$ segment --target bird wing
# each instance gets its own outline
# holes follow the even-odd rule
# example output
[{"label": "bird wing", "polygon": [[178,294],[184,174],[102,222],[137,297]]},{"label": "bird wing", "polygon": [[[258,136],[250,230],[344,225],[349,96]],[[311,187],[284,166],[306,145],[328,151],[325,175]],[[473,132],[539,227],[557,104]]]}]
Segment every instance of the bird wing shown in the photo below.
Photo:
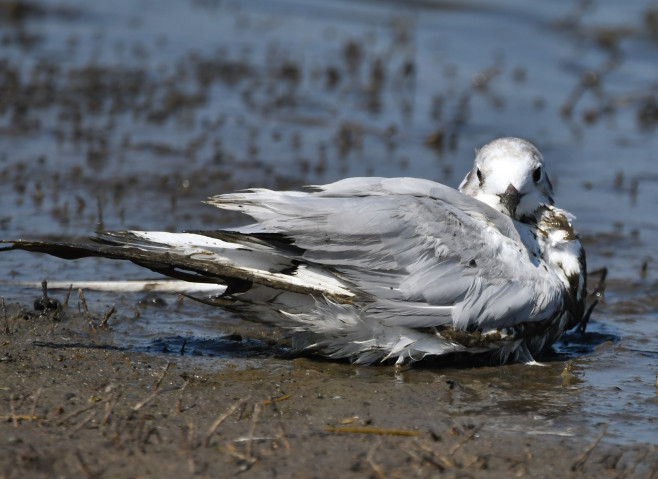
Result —
[{"label": "bird wing", "polygon": [[384,324],[420,327],[451,325],[459,330],[504,328],[527,321],[540,321],[554,316],[562,307],[563,285],[542,260],[524,246],[523,235],[529,234],[519,224],[483,203],[444,185],[426,180],[407,178],[353,178],[328,185],[311,187],[307,192],[286,192],[257,189],[213,197],[207,202],[219,208],[242,212],[254,218],[258,224],[236,229],[236,233],[286,241],[298,250],[293,254],[301,261],[333,268],[338,278],[354,285],[357,290],[368,296],[367,312]]}]

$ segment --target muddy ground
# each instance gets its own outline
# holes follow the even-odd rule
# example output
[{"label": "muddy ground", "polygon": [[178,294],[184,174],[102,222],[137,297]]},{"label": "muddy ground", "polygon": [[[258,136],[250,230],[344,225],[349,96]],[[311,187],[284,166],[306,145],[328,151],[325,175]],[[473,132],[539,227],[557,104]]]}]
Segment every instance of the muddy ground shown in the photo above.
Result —
[{"label": "muddy ground", "polygon": [[[236,343],[234,354],[252,358],[246,365],[228,367],[219,359],[204,360],[185,356],[184,348],[165,354],[144,353],[119,347],[111,341],[110,326],[101,324],[104,314],[91,311],[89,317],[72,303],[60,311],[38,311],[9,304],[2,313],[0,398],[2,411],[0,461],[1,477],[227,477],[246,473],[245,477],[525,477],[654,477],[658,470],[656,447],[644,444],[622,446],[606,441],[604,423],[593,430],[555,427],[549,417],[536,417],[536,409],[527,398],[530,388],[537,388],[535,367],[509,365],[492,382],[492,368],[438,369],[380,367],[366,368],[308,358],[291,358],[264,342],[253,346],[236,333],[225,339]],[[534,390],[534,400],[541,401],[547,392],[570,388],[570,373],[559,360],[546,365],[554,384],[544,385],[546,391]],[[497,404],[518,399],[514,414],[493,419],[487,405],[494,397]],[[516,388],[525,389],[520,398]],[[266,369],[258,363],[268,361]]]}]

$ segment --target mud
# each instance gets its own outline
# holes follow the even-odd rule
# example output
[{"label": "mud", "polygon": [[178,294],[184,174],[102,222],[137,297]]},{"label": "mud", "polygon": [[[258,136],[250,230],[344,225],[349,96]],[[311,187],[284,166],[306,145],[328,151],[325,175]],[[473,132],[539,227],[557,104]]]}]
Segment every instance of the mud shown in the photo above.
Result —
[{"label": "mud", "polygon": [[183,346],[148,354],[117,345],[107,327],[100,326],[101,315],[80,313],[73,307],[41,312],[9,305],[2,317],[2,441],[0,465],[4,477],[142,477],[173,476],[226,477],[248,471],[249,477],[391,477],[406,476],[491,477],[510,476],[557,477],[651,477],[657,469],[655,445],[617,445],[606,440],[606,424],[597,425],[594,430],[560,423],[560,415],[577,403],[577,373],[560,361],[547,363],[544,368],[513,365],[505,368],[435,369],[382,367],[366,368],[308,358],[285,358],[281,349],[234,334],[215,341],[215,348],[231,355],[229,360],[186,353]]},{"label": "mud", "polygon": [[[150,274],[130,264],[91,259],[71,262],[18,252],[0,254],[0,441],[0,477],[227,476],[243,472],[255,477],[435,477],[535,476],[540,477],[656,477],[658,434],[658,257],[656,97],[657,27],[655,5],[638,1],[620,8],[615,1],[482,4],[315,1],[221,2],[120,1],[105,3],[4,0],[0,10],[0,238],[80,238],[101,229],[212,229],[246,221],[200,203],[209,196],[245,187],[295,188],[357,175],[420,176],[456,186],[472,164],[473,149],[500,135],[515,135],[534,141],[546,157],[559,206],[573,212],[587,250],[591,289],[600,300],[585,334],[567,333],[540,366],[512,365],[497,368],[445,363],[398,369],[388,365],[370,368],[289,355],[280,333],[239,319],[220,310],[175,297],[85,292],[49,291],[50,302],[41,300],[40,290],[9,282],[142,279]],[[594,292],[599,268],[609,269],[605,288]]]}]

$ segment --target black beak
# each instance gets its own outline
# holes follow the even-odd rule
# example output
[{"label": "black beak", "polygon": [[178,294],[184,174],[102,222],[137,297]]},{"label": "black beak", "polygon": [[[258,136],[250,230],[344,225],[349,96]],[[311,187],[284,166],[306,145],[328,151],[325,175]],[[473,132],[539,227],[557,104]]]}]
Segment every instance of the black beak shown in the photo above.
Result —
[{"label": "black beak", "polygon": [[508,211],[511,217],[515,218],[516,214],[516,209],[519,203],[522,196],[516,188],[510,183],[506,190],[503,194],[499,195],[501,203]]}]

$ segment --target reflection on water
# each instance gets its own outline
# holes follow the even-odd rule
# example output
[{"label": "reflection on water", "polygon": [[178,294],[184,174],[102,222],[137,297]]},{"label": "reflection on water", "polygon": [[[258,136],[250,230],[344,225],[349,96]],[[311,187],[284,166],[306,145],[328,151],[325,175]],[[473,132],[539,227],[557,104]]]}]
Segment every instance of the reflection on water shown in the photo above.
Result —
[{"label": "reflection on water", "polygon": [[[597,309],[587,335],[566,335],[543,367],[410,369],[358,368],[340,363],[331,366],[339,377],[389,383],[408,388],[431,383],[444,404],[462,414],[487,409],[500,419],[517,414],[536,415],[539,433],[610,422],[609,436],[621,441],[656,441],[658,349],[658,242],[656,138],[658,115],[655,66],[658,61],[655,7],[648,2],[547,2],[530,6],[516,0],[470,4],[321,1],[219,2],[160,2],[156,10],[145,1],[102,2],[28,2],[0,19],[3,48],[0,64],[0,237],[85,236],[97,228],[187,229],[211,228],[241,220],[200,204],[209,195],[249,186],[294,187],[357,175],[422,176],[456,186],[472,161],[473,149],[500,135],[522,136],[536,143],[547,158],[559,205],[577,215],[592,270],[607,266],[609,278],[604,300]],[[266,340],[275,333],[244,325],[226,313],[172,299],[159,308],[128,296],[88,295],[99,312],[116,303],[118,312],[112,320],[112,342],[158,354],[175,354],[218,367],[255,359],[261,368],[281,367],[280,351]],[[2,267],[13,280],[142,278],[145,272],[133,266],[90,259],[67,265],[55,259],[18,253],[1,256]],[[4,297],[28,302],[34,293],[16,288],[3,291]],[[312,369],[314,360],[301,360]]]}]

